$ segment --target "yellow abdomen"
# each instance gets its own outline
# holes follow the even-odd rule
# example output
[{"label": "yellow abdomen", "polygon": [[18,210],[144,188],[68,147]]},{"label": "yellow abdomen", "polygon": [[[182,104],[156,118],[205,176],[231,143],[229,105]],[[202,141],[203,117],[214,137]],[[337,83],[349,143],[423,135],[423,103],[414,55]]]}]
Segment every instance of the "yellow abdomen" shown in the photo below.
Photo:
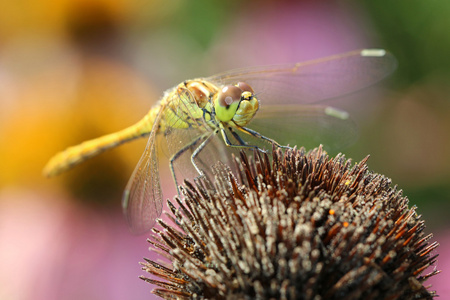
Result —
[{"label": "yellow abdomen", "polygon": [[[159,103],[152,108],[143,119],[134,125],[120,131],[87,141],[75,146],[70,147],[52,157],[43,170],[44,175],[50,177],[61,173],[82,162],[107,150],[129,141],[149,135],[154,125],[157,126],[156,133],[164,132],[168,127],[177,128],[187,128],[200,125],[203,115],[203,110],[198,106],[199,102],[203,107],[208,105],[208,99],[194,98],[192,92],[198,81],[194,80],[188,82],[189,87],[184,83],[166,93]],[[156,120],[159,113],[161,113],[158,120]],[[158,122],[158,124],[153,123]]]},{"label": "yellow abdomen", "polygon": [[[45,167],[44,166],[43,174],[48,177],[57,175],[84,161],[105,151],[126,142],[148,135],[152,129],[156,117],[160,109],[160,106],[156,106],[151,109],[145,117],[136,124],[115,133],[105,135],[101,137],[86,141],[78,145],[70,147],[52,157]],[[158,130],[164,130],[161,126]]]}]

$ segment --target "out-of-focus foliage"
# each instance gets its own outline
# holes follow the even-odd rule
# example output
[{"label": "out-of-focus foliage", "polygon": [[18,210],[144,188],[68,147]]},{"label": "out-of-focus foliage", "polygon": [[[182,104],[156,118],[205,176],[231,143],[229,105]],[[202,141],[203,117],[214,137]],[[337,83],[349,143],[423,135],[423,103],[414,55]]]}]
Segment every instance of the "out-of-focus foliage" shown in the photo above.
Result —
[{"label": "out-of-focus foliage", "polygon": [[450,39],[449,35],[450,21],[448,14],[450,10],[450,2],[437,0],[425,2],[417,0],[409,1],[402,0],[389,3],[378,1],[365,1],[366,8],[377,29],[380,39],[395,53],[399,63],[398,77],[401,78],[400,82],[406,87],[413,84],[433,79],[438,81],[450,77],[450,60],[446,59],[450,49]]},{"label": "out-of-focus foliage", "polygon": [[[444,212],[443,207],[450,208],[450,136],[450,88],[448,84],[450,80],[450,61],[447,56],[450,51],[450,21],[448,17],[450,6],[449,1],[397,1],[393,2],[373,1],[364,1],[366,9],[376,29],[378,38],[395,54],[399,62],[399,67],[392,79],[395,94],[386,107],[385,117],[386,124],[379,124],[386,131],[387,143],[377,147],[386,150],[386,174],[397,177],[407,191],[412,201],[433,210]],[[395,145],[396,151],[392,151],[391,145]],[[391,175],[388,169],[393,169]]]}]

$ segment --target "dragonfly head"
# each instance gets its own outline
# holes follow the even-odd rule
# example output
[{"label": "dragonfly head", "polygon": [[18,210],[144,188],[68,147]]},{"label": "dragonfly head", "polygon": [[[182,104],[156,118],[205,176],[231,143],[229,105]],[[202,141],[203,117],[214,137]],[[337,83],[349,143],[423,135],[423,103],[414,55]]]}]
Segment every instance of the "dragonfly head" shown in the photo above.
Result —
[{"label": "dragonfly head", "polygon": [[223,122],[227,122],[232,121],[239,126],[244,126],[250,122],[250,121],[256,113],[259,107],[259,103],[255,96],[252,88],[246,82],[240,82],[235,85],[228,85],[222,88],[216,95],[214,103],[214,107],[217,119]]}]

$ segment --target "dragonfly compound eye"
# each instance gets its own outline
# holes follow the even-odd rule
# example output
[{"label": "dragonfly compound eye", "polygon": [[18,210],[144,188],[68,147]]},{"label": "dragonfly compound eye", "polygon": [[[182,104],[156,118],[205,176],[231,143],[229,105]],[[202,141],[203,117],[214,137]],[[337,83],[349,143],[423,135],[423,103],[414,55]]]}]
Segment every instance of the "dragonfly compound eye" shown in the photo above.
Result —
[{"label": "dragonfly compound eye", "polygon": [[217,94],[217,96],[215,103],[215,108],[216,116],[219,120],[223,122],[227,122],[231,120],[234,116],[241,100],[243,91],[238,87],[231,85],[223,87],[221,91]]},{"label": "dragonfly compound eye", "polygon": [[238,87],[229,85],[230,86],[226,86],[219,92],[218,99],[218,104],[223,107],[228,108],[234,103],[238,103],[241,99],[242,90]]},{"label": "dragonfly compound eye", "polygon": [[252,87],[246,83],[244,82],[238,82],[236,86],[239,88],[244,92],[247,92],[245,91],[252,93],[250,94],[254,94],[254,91]]}]

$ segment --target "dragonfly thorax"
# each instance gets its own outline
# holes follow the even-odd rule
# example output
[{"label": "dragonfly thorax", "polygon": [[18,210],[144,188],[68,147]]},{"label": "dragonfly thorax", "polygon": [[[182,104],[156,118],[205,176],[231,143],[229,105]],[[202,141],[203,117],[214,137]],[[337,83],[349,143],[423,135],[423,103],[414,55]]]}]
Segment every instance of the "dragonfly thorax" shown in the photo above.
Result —
[{"label": "dragonfly thorax", "polygon": [[217,93],[218,88],[214,85],[206,81],[198,79],[194,80],[192,80],[188,81],[181,85],[182,88],[187,88],[195,100],[196,104],[201,108],[205,108],[205,107],[209,102],[210,99],[213,94]]},{"label": "dragonfly thorax", "polygon": [[222,122],[231,122],[239,126],[243,126],[247,125],[256,113],[259,107],[259,103],[255,96],[252,88],[247,84],[243,82],[240,82],[235,85],[228,85],[222,88],[214,97],[214,108],[217,119]]}]

